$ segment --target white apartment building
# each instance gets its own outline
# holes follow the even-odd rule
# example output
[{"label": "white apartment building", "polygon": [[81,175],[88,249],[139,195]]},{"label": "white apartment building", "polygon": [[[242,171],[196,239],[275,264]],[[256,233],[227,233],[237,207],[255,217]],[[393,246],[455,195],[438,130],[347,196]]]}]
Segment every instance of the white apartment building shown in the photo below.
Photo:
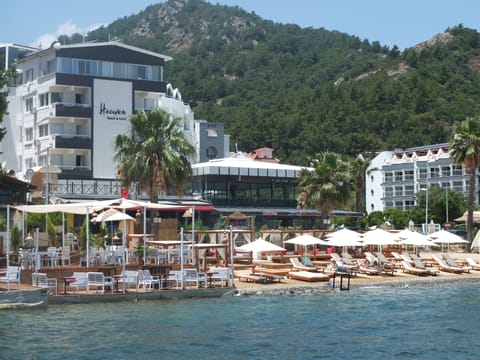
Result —
[{"label": "white apartment building", "polygon": [[[449,154],[448,143],[440,144],[381,152],[372,160],[366,175],[366,201],[367,213],[394,208],[404,211],[416,205],[416,194],[430,187],[436,186],[456,191],[468,198],[469,186],[469,177],[462,166],[454,164]],[[478,204],[478,193],[475,200]]]},{"label": "white apartment building", "polygon": [[[182,125],[188,139],[197,150],[196,158],[192,159],[193,163],[228,156],[229,137],[225,135],[223,125],[194,119],[194,115],[189,105],[183,102],[180,92],[164,80],[164,63],[172,59],[168,56],[116,42],[104,42],[53,46],[47,49],[38,49],[16,59],[15,64],[18,74],[16,85],[9,89],[9,108],[3,122],[7,129],[7,135],[0,145],[0,160],[6,169],[12,169],[20,179],[30,180],[36,172],[47,173],[48,177],[42,176],[43,187],[50,183],[48,194],[64,198],[103,198],[118,197],[122,189],[115,176],[116,164],[113,160],[114,152],[114,140],[117,135],[129,132],[129,116],[140,110],[151,110],[158,107],[182,119]],[[7,64],[12,61],[13,47],[9,46],[5,52],[10,55]]]}]

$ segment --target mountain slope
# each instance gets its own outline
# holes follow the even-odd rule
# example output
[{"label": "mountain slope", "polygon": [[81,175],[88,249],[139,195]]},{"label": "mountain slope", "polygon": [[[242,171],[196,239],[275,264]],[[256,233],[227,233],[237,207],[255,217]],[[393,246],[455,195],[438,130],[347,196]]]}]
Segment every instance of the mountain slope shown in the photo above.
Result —
[{"label": "mountain slope", "polygon": [[104,41],[116,37],[130,44],[174,56],[174,60],[166,65],[167,80],[182,91],[183,98],[193,106],[197,117],[225,124],[227,133],[232,134],[232,143],[245,152],[264,145],[275,149],[277,157],[286,162],[303,164],[316,153],[327,150],[349,155],[395,148],[449,141],[455,123],[479,112],[480,37],[476,31],[457,26],[431,40],[400,53],[396,47],[389,48],[342,33],[270,22],[236,7],[212,5],[201,0],[170,0],[164,3],[151,6],[137,14],[116,21],[108,26],[89,33],[88,40]]}]

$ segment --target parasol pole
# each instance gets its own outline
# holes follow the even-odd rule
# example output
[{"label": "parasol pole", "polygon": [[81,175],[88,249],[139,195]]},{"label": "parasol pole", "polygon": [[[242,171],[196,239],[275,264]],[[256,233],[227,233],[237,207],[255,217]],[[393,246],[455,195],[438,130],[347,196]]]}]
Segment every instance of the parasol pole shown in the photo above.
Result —
[{"label": "parasol pole", "polygon": [[146,248],[147,244],[146,235],[146,209],[147,211],[146,204],[143,209],[144,214],[143,223],[143,233],[144,237],[143,242],[143,253],[144,251],[143,258],[144,264],[146,264]]},{"label": "parasol pole", "polygon": [[180,255],[181,274],[182,288],[183,291],[185,289],[184,272],[184,260],[183,256],[184,240],[184,230],[182,226],[181,231],[181,236]]},{"label": "parasol pole", "polygon": [[89,218],[90,206],[87,206],[86,209],[86,263],[87,269],[89,266],[89,232],[90,234],[89,226],[89,222],[90,222]]},{"label": "parasol pole", "polygon": [[39,253],[39,229],[37,226],[36,230],[35,239],[35,272],[38,273],[40,260]]},{"label": "parasol pole", "polygon": [[[126,260],[126,220],[122,220],[124,221],[123,225],[122,234],[122,265],[123,283],[123,293],[125,293],[125,280]],[[126,211],[124,207],[123,211],[124,215]]]},{"label": "parasol pole", "polygon": [[7,225],[7,232],[6,252],[6,263],[7,269],[9,265],[10,241],[10,205],[7,205],[7,221],[6,219]]},{"label": "parasol pole", "polygon": [[234,280],[234,268],[235,270],[234,263],[234,249],[233,234],[232,225],[229,226],[230,238],[230,248],[231,264],[231,268],[232,276],[231,281],[232,287],[235,287]]}]

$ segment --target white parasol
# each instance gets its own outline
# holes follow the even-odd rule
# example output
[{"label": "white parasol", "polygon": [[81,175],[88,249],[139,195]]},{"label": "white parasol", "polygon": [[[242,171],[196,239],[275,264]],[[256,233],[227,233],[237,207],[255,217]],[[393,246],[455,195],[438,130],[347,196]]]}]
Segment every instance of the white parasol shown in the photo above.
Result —
[{"label": "white parasol", "polygon": [[261,253],[267,253],[282,252],[286,251],[286,249],[260,238],[254,241],[241,246],[236,249],[240,249],[238,250],[252,251],[253,258],[257,260],[261,258]]},{"label": "white parasol", "polygon": [[283,243],[292,244],[305,246],[316,245],[328,245],[328,242],[308,234],[303,234],[301,235],[296,237],[288,240]]},{"label": "white parasol", "polygon": [[408,229],[404,229],[397,233],[396,235],[401,239],[400,243],[403,245],[422,246],[439,246],[439,245],[433,242],[430,236],[427,236],[420,233],[416,231],[413,231]]},{"label": "white parasol", "polygon": [[339,247],[360,246],[364,245],[360,242],[362,241],[362,234],[352,230],[346,228],[342,228],[342,229],[332,233],[327,234],[326,236],[328,240],[328,246]]},{"label": "white parasol", "polygon": [[398,245],[400,238],[396,235],[385,230],[377,228],[378,229],[370,230],[363,234],[364,241],[362,245]]}]

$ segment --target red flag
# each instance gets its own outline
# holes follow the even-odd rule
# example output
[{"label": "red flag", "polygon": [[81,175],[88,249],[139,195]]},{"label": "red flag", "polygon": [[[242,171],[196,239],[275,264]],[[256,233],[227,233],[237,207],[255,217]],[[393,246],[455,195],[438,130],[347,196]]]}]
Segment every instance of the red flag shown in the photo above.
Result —
[{"label": "red flag", "polygon": [[129,189],[127,188],[121,188],[121,196],[122,198],[126,198],[127,199],[129,195]]}]

